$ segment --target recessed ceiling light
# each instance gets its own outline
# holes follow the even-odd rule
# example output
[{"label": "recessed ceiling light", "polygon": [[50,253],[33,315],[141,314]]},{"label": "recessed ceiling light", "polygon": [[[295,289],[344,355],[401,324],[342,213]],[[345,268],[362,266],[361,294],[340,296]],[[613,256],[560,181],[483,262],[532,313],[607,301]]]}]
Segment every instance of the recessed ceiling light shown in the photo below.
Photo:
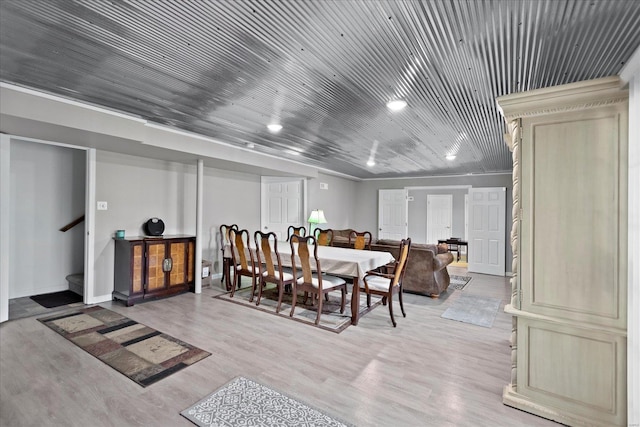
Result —
[{"label": "recessed ceiling light", "polygon": [[394,100],[389,102],[385,105],[391,110],[394,111],[399,111],[405,108],[407,105],[406,101],[402,100]]},{"label": "recessed ceiling light", "polygon": [[446,156],[446,159],[450,161],[452,161],[456,159],[456,155],[452,154],[450,154]]},{"label": "recessed ceiling light", "polygon": [[372,167],[376,165],[374,164],[376,164],[374,160],[368,160],[367,162],[367,166]]},{"label": "recessed ceiling light", "polygon": [[282,128],[282,125],[277,123],[273,123],[266,126],[271,132],[275,133],[279,132]]},{"label": "recessed ceiling light", "polygon": [[288,153],[294,155],[298,155],[302,154],[298,151],[291,149],[285,151]]},{"label": "recessed ceiling light", "polygon": [[253,143],[247,143],[247,148],[251,149],[255,148],[255,144]]}]

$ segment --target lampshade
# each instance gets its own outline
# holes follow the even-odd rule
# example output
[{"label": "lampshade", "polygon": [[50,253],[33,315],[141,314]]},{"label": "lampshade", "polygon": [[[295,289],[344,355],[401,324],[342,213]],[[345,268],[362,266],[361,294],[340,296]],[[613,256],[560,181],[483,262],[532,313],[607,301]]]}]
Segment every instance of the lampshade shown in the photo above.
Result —
[{"label": "lampshade", "polygon": [[313,210],[310,215],[308,221],[311,224],[322,224],[327,223],[323,210]]}]

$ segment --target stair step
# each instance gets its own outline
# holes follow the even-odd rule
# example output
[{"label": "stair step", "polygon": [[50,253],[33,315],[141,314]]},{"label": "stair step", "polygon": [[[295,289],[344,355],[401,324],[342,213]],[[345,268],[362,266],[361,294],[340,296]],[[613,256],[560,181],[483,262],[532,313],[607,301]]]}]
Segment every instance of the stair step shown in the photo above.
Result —
[{"label": "stair step", "polygon": [[66,280],[68,281],[69,285],[69,290],[70,290],[79,295],[83,296],[84,292],[84,274],[80,273],[81,274],[73,274],[66,276]]}]

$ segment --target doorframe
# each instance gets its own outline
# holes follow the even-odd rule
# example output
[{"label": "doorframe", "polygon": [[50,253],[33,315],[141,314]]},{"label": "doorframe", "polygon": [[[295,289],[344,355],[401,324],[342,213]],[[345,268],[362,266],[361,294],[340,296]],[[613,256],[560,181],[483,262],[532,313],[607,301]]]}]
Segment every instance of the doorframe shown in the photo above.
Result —
[{"label": "doorframe", "polygon": [[8,321],[9,312],[8,308],[9,298],[9,268],[11,257],[9,245],[10,221],[9,215],[10,209],[10,193],[11,141],[16,140],[81,150],[85,151],[86,166],[85,171],[85,228],[84,251],[84,290],[83,301],[85,305],[103,301],[94,299],[95,237],[95,197],[96,175],[96,149],[87,147],[14,135],[2,134],[0,138],[0,150],[2,154],[0,164],[0,231],[3,236],[0,246],[0,303],[0,322]]}]

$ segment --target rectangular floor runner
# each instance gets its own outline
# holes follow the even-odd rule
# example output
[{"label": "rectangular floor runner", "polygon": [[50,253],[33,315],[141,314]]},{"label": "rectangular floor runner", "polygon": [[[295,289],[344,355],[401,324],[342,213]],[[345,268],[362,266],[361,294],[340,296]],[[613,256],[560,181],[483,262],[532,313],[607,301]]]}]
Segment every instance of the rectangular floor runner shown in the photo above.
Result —
[{"label": "rectangular floor runner", "polygon": [[37,319],[42,323],[105,363],[144,387],[148,386],[209,356],[209,353],[112,311],[97,306],[57,314],[53,316]]}]

